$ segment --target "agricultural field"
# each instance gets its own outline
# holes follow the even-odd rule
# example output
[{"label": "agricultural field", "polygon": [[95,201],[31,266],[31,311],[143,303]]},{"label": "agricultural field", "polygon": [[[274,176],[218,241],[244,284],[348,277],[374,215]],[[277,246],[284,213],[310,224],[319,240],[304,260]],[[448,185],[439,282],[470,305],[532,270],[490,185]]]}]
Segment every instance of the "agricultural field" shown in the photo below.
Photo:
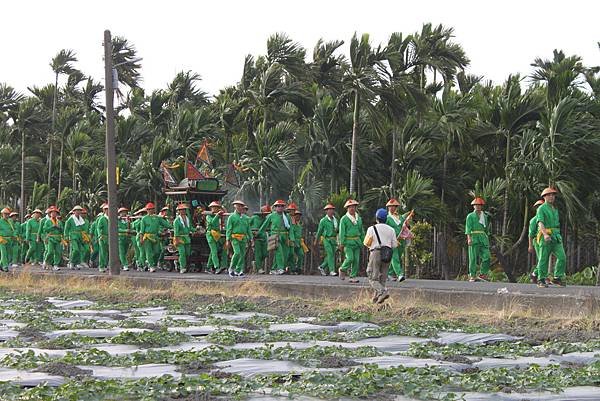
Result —
[{"label": "agricultural field", "polygon": [[208,288],[179,285],[168,290],[137,288],[109,280],[92,283],[77,279],[60,278],[40,280],[25,276],[0,277],[0,400],[238,400],[271,401],[293,399],[304,401],[329,400],[402,400],[425,399],[458,400],[594,400],[600,393],[600,322],[592,317],[575,320],[498,312],[451,311],[435,306],[393,299],[386,307],[373,306],[364,299],[344,301],[277,298],[257,287],[228,290],[215,285]]}]

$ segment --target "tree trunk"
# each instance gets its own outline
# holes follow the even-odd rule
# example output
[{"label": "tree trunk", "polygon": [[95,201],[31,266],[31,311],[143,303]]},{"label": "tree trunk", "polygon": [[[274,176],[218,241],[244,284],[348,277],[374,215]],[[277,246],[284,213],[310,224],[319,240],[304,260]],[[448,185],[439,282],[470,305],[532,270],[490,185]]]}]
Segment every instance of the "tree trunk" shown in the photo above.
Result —
[{"label": "tree trunk", "polygon": [[355,91],[354,103],[353,120],[352,140],[351,149],[351,160],[350,183],[350,187],[349,191],[351,196],[354,196],[356,190],[357,168],[357,148],[359,116],[360,109],[359,102],[360,98],[359,97],[358,91]]},{"label": "tree trunk", "polygon": [[20,197],[20,220],[22,223],[25,213],[25,192],[24,188],[25,176],[25,130],[21,128],[21,171],[20,184],[21,188]]},{"label": "tree trunk", "polygon": [[[51,127],[51,133],[49,139],[49,145],[48,168],[48,186],[51,190],[52,165],[53,161],[53,138],[55,131],[56,110],[57,104],[57,97],[58,87],[57,89],[58,81],[58,72],[55,75],[55,84],[53,98],[52,116]],[[47,199],[47,203],[49,203],[49,199],[50,191],[48,191]]]},{"label": "tree trunk", "polygon": [[390,187],[391,197],[395,197],[395,175],[396,165],[395,161],[396,157],[396,129],[393,129],[392,134],[392,147],[391,174],[391,178]]},{"label": "tree trunk", "polygon": [[63,163],[64,143],[64,134],[61,138],[61,142],[59,160],[59,171],[58,184],[57,201],[60,197],[60,196],[62,188],[62,183]]},{"label": "tree trunk", "polygon": [[[505,172],[506,186],[504,196],[503,214],[502,229],[501,233],[503,237],[506,236],[508,220],[508,206],[509,200],[510,182],[508,170],[508,165],[510,161],[510,137],[508,132],[506,138],[505,168]],[[504,245],[502,244],[499,251],[504,252]]]}]

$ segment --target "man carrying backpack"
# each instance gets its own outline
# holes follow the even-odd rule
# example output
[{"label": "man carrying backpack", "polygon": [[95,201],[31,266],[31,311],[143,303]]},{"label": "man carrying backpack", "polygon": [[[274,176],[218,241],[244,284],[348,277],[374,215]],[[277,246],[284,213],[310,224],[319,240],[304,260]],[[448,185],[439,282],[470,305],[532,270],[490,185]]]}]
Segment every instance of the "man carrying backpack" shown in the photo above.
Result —
[{"label": "man carrying backpack", "polygon": [[393,249],[398,246],[396,234],[393,228],[386,224],[388,214],[386,210],[382,208],[377,210],[376,215],[376,224],[368,228],[363,243],[369,250],[369,257],[367,269],[367,273],[371,287],[374,289],[374,295],[372,299],[374,303],[383,303],[389,296],[386,286],[389,266],[392,258]]}]

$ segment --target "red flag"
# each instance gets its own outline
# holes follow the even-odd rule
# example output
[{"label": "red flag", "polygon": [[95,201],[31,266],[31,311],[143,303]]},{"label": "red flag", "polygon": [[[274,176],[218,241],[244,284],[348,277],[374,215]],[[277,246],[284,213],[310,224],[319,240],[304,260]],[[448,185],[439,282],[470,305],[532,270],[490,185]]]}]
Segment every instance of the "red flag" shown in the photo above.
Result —
[{"label": "red flag", "polygon": [[187,162],[187,166],[186,177],[190,180],[200,180],[205,179],[205,176],[201,174],[199,170],[192,164],[189,162]]},{"label": "red flag", "polygon": [[201,160],[208,164],[210,164],[210,158],[209,156],[207,142],[204,142],[204,143],[198,151],[196,161]]}]

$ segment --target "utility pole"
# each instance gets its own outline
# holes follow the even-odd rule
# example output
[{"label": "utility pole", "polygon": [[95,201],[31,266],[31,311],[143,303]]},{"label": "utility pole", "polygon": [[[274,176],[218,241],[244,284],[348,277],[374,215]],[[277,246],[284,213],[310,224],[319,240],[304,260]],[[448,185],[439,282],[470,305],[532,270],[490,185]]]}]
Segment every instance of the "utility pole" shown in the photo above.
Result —
[{"label": "utility pole", "polygon": [[108,211],[109,227],[108,237],[109,259],[110,275],[119,275],[121,268],[118,256],[118,224],[117,209],[118,205],[116,179],[116,161],[115,138],[114,107],[113,103],[114,95],[112,48],[112,40],[110,30],[104,30],[104,37],[105,83],[106,105],[106,165],[108,197],[108,203],[109,207]]}]

